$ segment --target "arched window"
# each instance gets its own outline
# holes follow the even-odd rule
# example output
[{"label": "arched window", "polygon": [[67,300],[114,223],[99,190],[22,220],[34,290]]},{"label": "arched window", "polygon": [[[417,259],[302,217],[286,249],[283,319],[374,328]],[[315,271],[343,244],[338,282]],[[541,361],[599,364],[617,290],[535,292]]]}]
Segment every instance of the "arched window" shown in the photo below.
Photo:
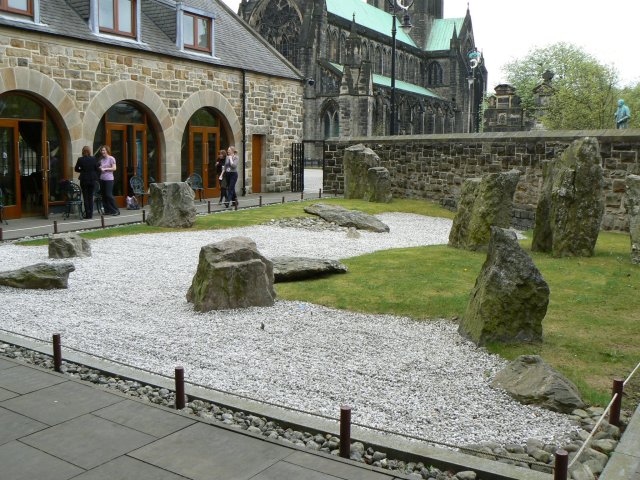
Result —
[{"label": "arched window", "polygon": [[335,30],[331,35],[330,40],[330,60],[334,62],[339,62],[339,47],[338,34]]},{"label": "arched window", "polygon": [[382,74],[383,72],[384,61],[381,47],[378,45],[375,49],[374,69],[374,73],[378,74]]},{"label": "arched window", "polygon": [[323,128],[324,134],[324,138],[327,139],[331,137],[338,137],[340,133],[339,122],[339,111],[337,105],[331,103],[326,109],[322,117]]},{"label": "arched window", "polygon": [[339,59],[336,61],[339,63],[346,63],[346,36],[343,32],[340,36],[339,45]]},{"label": "arched window", "polygon": [[440,85],[443,84],[443,70],[441,66],[438,62],[433,62],[428,65],[427,71],[427,85],[430,86]]}]

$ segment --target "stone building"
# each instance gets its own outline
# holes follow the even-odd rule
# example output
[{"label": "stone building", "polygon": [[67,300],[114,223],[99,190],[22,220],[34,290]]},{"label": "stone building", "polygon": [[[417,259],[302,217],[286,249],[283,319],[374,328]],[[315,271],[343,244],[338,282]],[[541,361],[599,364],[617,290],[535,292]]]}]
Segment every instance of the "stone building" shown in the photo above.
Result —
[{"label": "stone building", "polygon": [[[390,91],[392,71],[392,0],[291,0],[242,0],[238,13],[302,72],[307,80],[304,93],[305,116],[304,123],[304,139],[308,141],[336,137],[390,135]],[[443,0],[415,0],[408,12],[413,27],[407,35],[400,27],[405,15],[397,6],[397,41],[395,68],[398,134],[444,133],[477,131],[482,98],[486,89],[487,73],[475,44],[470,13],[468,9],[464,18],[443,18]]]},{"label": "stone building", "polygon": [[142,177],[146,186],[155,181],[182,181],[194,173],[202,175],[207,196],[218,196],[214,165],[218,150],[234,144],[239,150],[242,161],[238,190],[252,192],[289,190],[291,145],[302,140],[303,81],[298,71],[219,0],[1,0],[0,5],[0,185],[2,189],[5,215],[9,218],[44,215],[64,204],[61,180],[74,178],[73,167],[85,144],[97,151],[101,144],[108,144],[118,163],[114,193],[122,206],[132,176]]},{"label": "stone building", "polygon": [[508,132],[529,130],[531,126],[524,114],[524,111],[521,105],[520,97],[516,94],[516,89],[512,86],[508,84],[500,84],[495,87],[495,94],[490,95],[487,99],[487,104],[484,113],[484,121],[483,132]]}]

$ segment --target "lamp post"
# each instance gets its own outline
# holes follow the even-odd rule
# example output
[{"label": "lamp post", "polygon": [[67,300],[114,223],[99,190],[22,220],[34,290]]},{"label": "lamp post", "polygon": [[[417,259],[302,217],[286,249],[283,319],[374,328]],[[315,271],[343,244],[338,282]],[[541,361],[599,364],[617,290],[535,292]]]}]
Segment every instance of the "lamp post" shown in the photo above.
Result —
[{"label": "lamp post", "polygon": [[391,66],[391,112],[390,135],[397,135],[397,120],[396,109],[395,86],[396,62],[396,36],[397,32],[396,23],[397,14],[404,10],[405,13],[400,27],[405,34],[409,33],[412,27],[408,11],[413,3],[413,1],[407,6],[402,5],[401,0],[387,0],[392,10],[392,43]]},{"label": "lamp post", "polygon": [[473,90],[475,75],[476,68],[482,63],[482,55],[475,47],[470,51],[468,52],[467,56],[469,63],[469,75],[467,79],[469,86],[468,109],[468,133],[471,133],[472,127],[472,104],[474,99]]}]

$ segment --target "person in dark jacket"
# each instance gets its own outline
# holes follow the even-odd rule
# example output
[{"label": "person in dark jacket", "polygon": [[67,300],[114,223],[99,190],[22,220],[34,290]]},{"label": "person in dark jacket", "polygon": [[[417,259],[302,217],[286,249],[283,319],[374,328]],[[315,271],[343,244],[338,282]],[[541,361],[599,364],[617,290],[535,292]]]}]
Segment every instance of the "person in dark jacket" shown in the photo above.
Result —
[{"label": "person in dark jacket", "polygon": [[80,173],[79,179],[84,203],[85,214],[84,218],[91,219],[93,215],[94,194],[96,182],[99,180],[100,170],[98,160],[91,154],[91,150],[89,146],[84,146],[82,150],[82,157],[78,158],[74,170]]}]

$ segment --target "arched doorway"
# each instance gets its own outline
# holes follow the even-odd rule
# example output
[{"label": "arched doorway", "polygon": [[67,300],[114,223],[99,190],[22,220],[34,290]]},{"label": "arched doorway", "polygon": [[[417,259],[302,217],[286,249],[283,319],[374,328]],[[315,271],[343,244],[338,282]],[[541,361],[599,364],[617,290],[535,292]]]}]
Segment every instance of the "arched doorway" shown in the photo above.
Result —
[{"label": "arched doorway", "polygon": [[181,180],[185,180],[194,173],[199,174],[203,180],[205,198],[213,197],[219,195],[219,189],[216,177],[215,163],[219,149],[228,147],[228,139],[227,130],[221,116],[214,110],[210,108],[201,108],[194,113],[189,120],[184,132],[181,145]]},{"label": "arched doorway", "polygon": [[159,146],[157,140],[157,136],[148,116],[135,102],[127,101],[121,101],[112,106],[101,119],[95,134],[93,144],[94,154],[104,145],[109,146],[112,156],[116,159],[117,169],[115,173],[114,192],[114,197],[119,206],[125,206],[125,196],[132,193],[130,189],[130,180],[134,175],[142,178],[145,189],[151,184],[161,179]]},{"label": "arched doorway", "polygon": [[60,130],[47,107],[24,92],[11,92],[0,95],[0,187],[3,193],[4,211],[8,218],[19,218],[23,216],[48,216],[50,205],[63,202],[64,198],[60,183],[64,176],[66,163]]}]

